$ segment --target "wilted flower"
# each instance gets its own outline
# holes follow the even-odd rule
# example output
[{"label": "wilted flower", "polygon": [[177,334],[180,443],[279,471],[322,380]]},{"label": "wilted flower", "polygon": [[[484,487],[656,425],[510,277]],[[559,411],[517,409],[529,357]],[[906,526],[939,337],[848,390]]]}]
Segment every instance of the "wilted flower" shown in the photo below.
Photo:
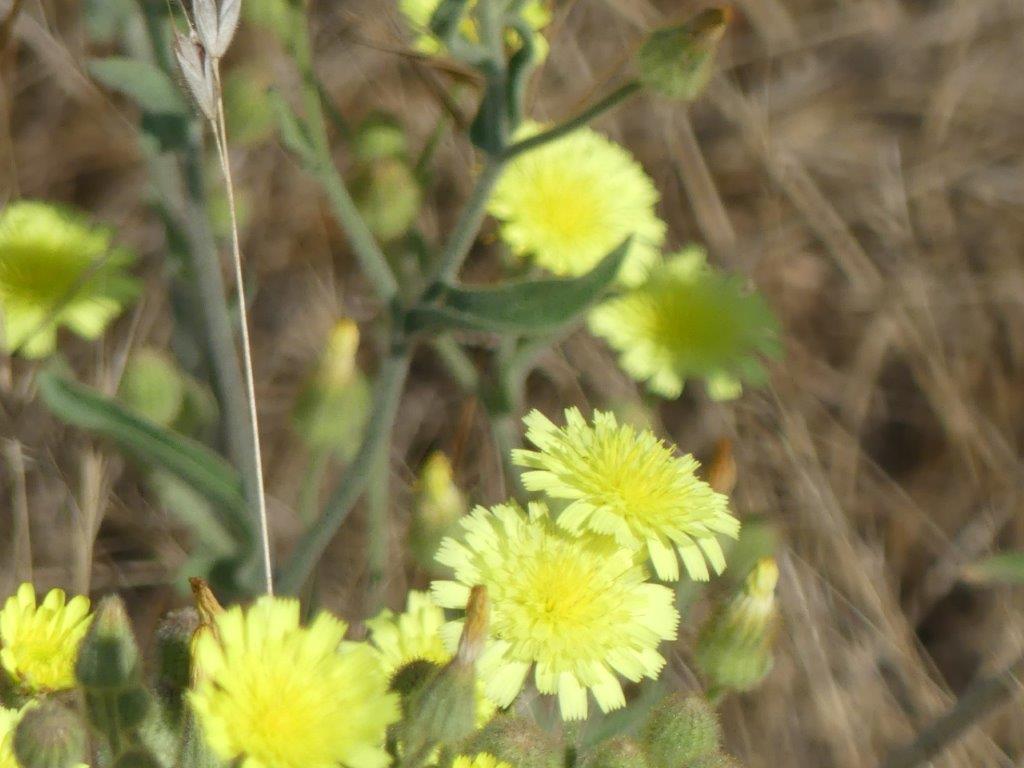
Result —
[{"label": "wilted flower", "polygon": [[684,24],[654,31],[637,53],[636,61],[641,81],[647,86],[664,95],[681,100],[692,100],[701,93],[712,76],[716,51],[732,15],[731,8],[707,8]]},{"label": "wilted flower", "polygon": [[[454,657],[442,641],[441,630],[445,622],[444,611],[433,602],[429,593],[417,591],[409,591],[406,609],[401,615],[385,609],[372,619],[365,622],[369,633],[369,643],[379,650],[385,672],[391,677],[403,667],[417,661],[427,661],[439,666],[447,664]],[[482,726],[495,714],[496,706],[484,696],[482,680],[478,679],[477,704],[477,723]]]},{"label": "wilted flower", "polygon": [[37,606],[36,594],[32,584],[23,582],[15,595],[8,598],[0,615],[0,661],[15,683],[35,693],[58,691],[72,688],[75,683],[74,666],[79,647],[91,621],[89,599],[83,596],[77,596],[68,601],[63,590],[53,589],[46,596],[42,604]]},{"label": "wilted flower", "polygon": [[635,380],[646,381],[652,392],[673,399],[681,393],[685,379],[694,376],[706,378],[710,394],[722,400],[740,394],[742,381],[757,383],[764,380],[765,373],[758,356],[778,354],[778,323],[759,294],[745,290],[742,280],[708,268],[702,249],[690,248],[654,268],[642,285],[592,310],[589,320],[590,329],[619,352],[621,365]]},{"label": "wilted flower", "polygon": [[[502,222],[501,234],[516,256],[531,257],[539,265],[557,275],[575,276],[585,273],[630,236],[634,238],[620,272],[620,278],[628,284],[638,283],[658,259],[666,228],[655,212],[659,196],[653,182],[626,149],[586,127],[524,153],[510,162],[497,185],[489,205],[490,212]],[[532,124],[521,131],[518,138],[526,138],[540,129]]]},{"label": "wilted flower", "polygon": [[759,684],[774,666],[772,650],[778,613],[775,596],[779,573],[774,558],[762,558],[745,580],[739,592],[722,608],[714,614],[700,632],[696,653],[697,663],[715,687],[741,691],[748,690]]},{"label": "wilted flower", "polygon": [[613,413],[595,412],[590,426],[576,408],[565,410],[566,426],[558,427],[537,410],[526,416],[527,438],[538,450],[518,449],[513,454],[514,462],[529,469],[522,477],[527,489],[570,502],[557,516],[558,525],[575,535],[585,532],[613,538],[618,545],[647,552],[659,577],[670,581],[680,578],[676,550],[690,576],[700,581],[709,578],[706,559],[718,573],[725,568],[725,558],[716,535],[738,536],[740,523],[728,510],[728,499],[695,476],[700,464],[690,455],[680,456],[648,430],[639,431],[629,425],[619,425]]},{"label": "wilted flower", "polygon": [[[490,597],[490,641],[476,668],[486,683],[487,696],[502,708],[509,705],[521,689],[533,665],[537,689],[544,694],[558,694],[562,718],[573,721],[587,717],[589,688],[603,712],[622,707],[626,703],[617,673],[632,681],[657,676],[665,661],[656,649],[659,641],[675,638],[679,618],[671,589],[647,582],[647,574],[627,550],[572,537],[551,522],[544,504],[532,504],[528,513],[512,505],[499,505],[490,510],[480,507],[462,521],[463,541],[446,538],[438,554],[437,561],[454,569],[454,581],[435,581],[432,590],[437,602],[445,608],[465,608],[473,585],[484,585]],[[445,642],[452,648],[462,631],[463,620],[449,622],[444,629]]]},{"label": "wilted flower", "polygon": [[228,762],[241,757],[244,768],[333,768],[340,763],[351,768],[382,768],[390,762],[384,747],[385,728],[399,718],[398,696],[387,691],[388,679],[375,650],[363,643],[341,643],[347,624],[323,612],[307,627],[300,626],[298,601],[264,596],[247,610],[235,606],[216,616],[214,631],[202,633],[196,642],[195,657],[199,681],[189,698],[209,744],[216,754]]},{"label": "wilted flower", "polygon": [[111,246],[112,230],[91,225],[84,217],[67,209],[43,202],[23,201],[8,205],[0,214],[0,347],[33,358],[43,357],[55,350],[58,325],[64,325],[85,338],[96,339],[137,292],[137,283],[122,270],[135,259],[129,251]]},{"label": "wilted flower", "polygon": [[[399,0],[399,8],[416,34],[413,45],[416,50],[425,54],[434,55],[443,52],[443,44],[430,32],[430,20],[440,4],[441,0]],[[551,22],[551,14],[545,0],[526,0],[521,11],[522,17],[531,28],[538,33]],[[468,11],[460,29],[461,34],[470,40],[476,41],[479,37],[475,22]],[[547,52],[547,44],[543,37],[538,34],[535,37],[539,57],[543,58]],[[475,6],[476,0],[469,0],[469,11]]]}]

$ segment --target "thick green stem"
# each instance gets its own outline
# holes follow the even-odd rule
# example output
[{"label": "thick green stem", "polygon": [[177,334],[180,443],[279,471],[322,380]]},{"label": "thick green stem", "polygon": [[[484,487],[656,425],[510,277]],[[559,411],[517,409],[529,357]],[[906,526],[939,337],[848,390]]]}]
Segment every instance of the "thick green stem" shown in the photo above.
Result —
[{"label": "thick green stem", "polygon": [[625,84],[600,101],[573,117],[547,130],[511,145],[502,153],[502,158],[507,161],[527,152],[563,137],[587,125],[598,117],[616,107],[642,90],[642,86],[637,79]]},{"label": "thick green stem", "polygon": [[381,447],[389,436],[396,416],[401,395],[408,372],[410,360],[408,350],[394,351],[386,358],[377,378],[373,411],[361,446],[353,461],[346,469],[339,483],[318,519],[300,541],[281,575],[279,589],[283,594],[296,594],[310,577],[327,546],[362,494],[369,480]]}]

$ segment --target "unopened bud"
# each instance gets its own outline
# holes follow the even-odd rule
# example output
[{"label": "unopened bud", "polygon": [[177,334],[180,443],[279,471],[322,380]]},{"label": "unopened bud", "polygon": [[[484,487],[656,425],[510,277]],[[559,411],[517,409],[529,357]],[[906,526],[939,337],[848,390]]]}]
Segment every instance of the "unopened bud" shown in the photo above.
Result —
[{"label": "unopened bud", "polygon": [[129,406],[150,420],[162,426],[170,425],[182,410],[185,394],[185,383],[180,373],[168,356],[159,350],[147,348],[133,354],[127,365],[119,387],[119,397]]},{"label": "unopened bud", "polygon": [[357,359],[360,337],[358,326],[351,319],[343,318],[333,328],[327,340],[324,351],[311,377],[299,396],[293,414],[293,420],[296,430],[312,449],[335,452],[347,460],[357,447],[370,411],[372,398],[368,383],[358,367]]},{"label": "unopened bud", "polygon": [[770,671],[773,665],[772,647],[777,620],[777,609],[774,592],[779,576],[777,564],[773,558],[762,558],[748,575],[741,590],[720,610],[713,614],[699,635],[696,656],[697,663],[715,687],[740,691],[749,690],[759,684]]},{"label": "unopened bud", "polygon": [[712,75],[716,51],[732,15],[732,10],[726,7],[706,9],[684,24],[655,31],[649,37],[637,54],[636,61],[642,83],[653,90],[669,97],[689,101],[695,99],[705,88]]},{"label": "unopened bud", "polygon": [[431,570],[436,567],[435,556],[442,540],[447,536],[451,535],[460,518],[466,513],[468,505],[465,496],[454,481],[453,467],[444,452],[436,451],[429,456],[421,469],[415,490],[414,511],[409,540],[411,550],[421,566]]},{"label": "unopened bud", "polygon": [[[640,745],[632,739],[627,737],[619,737],[603,743],[583,758],[582,764],[583,768],[649,768],[649,763]],[[672,768],[682,768],[677,765]]]},{"label": "unopened bud", "polygon": [[465,623],[456,656],[430,679],[407,697],[406,718],[402,726],[402,742],[412,755],[424,754],[435,745],[455,744],[465,739],[476,730],[477,700],[476,662],[482,652],[486,640],[489,617],[489,605],[485,586],[477,585],[472,589],[467,607]]},{"label": "unopened bud", "polygon": [[14,734],[13,747],[20,768],[72,768],[80,763],[86,748],[86,734],[77,716],[63,706],[53,701],[48,701],[36,706],[32,706],[25,711]]},{"label": "unopened bud", "polygon": [[716,714],[703,697],[683,694],[677,694],[665,698],[653,709],[641,733],[641,738],[652,768],[680,768],[712,755],[717,751],[720,740],[720,728]]},{"label": "unopened bud", "polygon": [[191,648],[193,636],[200,626],[199,612],[192,607],[169,612],[156,628],[156,689],[175,720],[180,713],[182,693],[189,687],[191,678]]},{"label": "unopened bud", "polygon": [[367,162],[388,158],[405,158],[408,148],[406,134],[397,120],[389,115],[377,114],[369,117],[361,124],[353,141],[353,153],[359,161]]},{"label": "unopened bud", "polygon": [[491,720],[481,731],[471,737],[461,751],[466,752],[481,752],[493,755],[499,760],[519,768],[562,768],[565,751],[563,745],[551,734],[539,727],[534,721],[507,715],[499,715]]},{"label": "unopened bud", "polygon": [[81,645],[75,669],[77,680],[87,689],[115,690],[134,686],[138,675],[139,652],[122,600],[116,596],[108,596],[99,603],[92,624]]},{"label": "unopened bud", "polygon": [[422,205],[422,189],[412,169],[404,160],[396,158],[382,158],[368,163],[358,171],[352,181],[352,193],[358,209],[372,232],[380,239],[387,242],[396,240],[407,232],[416,220]]}]

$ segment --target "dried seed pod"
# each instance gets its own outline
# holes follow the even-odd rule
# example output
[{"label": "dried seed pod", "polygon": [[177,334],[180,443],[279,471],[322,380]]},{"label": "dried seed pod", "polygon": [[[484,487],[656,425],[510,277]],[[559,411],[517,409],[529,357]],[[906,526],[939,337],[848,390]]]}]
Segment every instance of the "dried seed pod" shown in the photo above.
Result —
[{"label": "dried seed pod", "polygon": [[209,120],[214,120],[216,115],[216,92],[210,60],[201,46],[193,38],[176,32],[174,44],[175,54],[189,90],[200,109]]}]

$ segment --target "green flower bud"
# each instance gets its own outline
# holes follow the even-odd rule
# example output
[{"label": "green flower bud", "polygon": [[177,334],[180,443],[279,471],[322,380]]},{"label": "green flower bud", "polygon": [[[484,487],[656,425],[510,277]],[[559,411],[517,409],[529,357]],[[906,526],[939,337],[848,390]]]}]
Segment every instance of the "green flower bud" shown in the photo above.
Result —
[{"label": "green flower bud", "polygon": [[323,354],[312,376],[298,398],[293,415],[293,421],[297,432],[313,450],[336,452],[343,459],[349,458],[357,448],[369,413],[372,399],[368,383],[358,368],[356,357],[360,338],[358,326],[350,319],[342,319],[336,324],[329,337]]},{"label": "green flower bud", "polygon": [[665,698],[654,708],[643,728],[641,738],[652,768],[679,768],[714,754],[718,748],[720,740],[720,727],[715,712],[703,697],[683,694],[677,694]]},{"label": "green flower bud", "polygon": [[[618,737],[600,745],[583,759],[582,764],[583,768],[647,768],[650,764],[641,747],[635,740],[627,737]],[[680,768],[679,765],[672,768]]]},{"label": "green flower bud", "polygon": [[646,87],[671,98],[687,101],[693,100],[703,91],[711,77],[717,48],[732,14],[730,8],[712,8],[703,11],[682,25],[658,30],[652,33],[637,54],[636,61],[641,81]]},{"label": "green flower bud", "polygon": [[198,613],[194,608],[185,608],[168,613],[156,628],[156,638],[155,684],[157,692],[164,705],[164,710],[171,722],[179,722],[183,709],[183,693],[189,687],[191,678],[191,649],[192,637],[200,625]]},{"label": "green flower bud", "polygon": [[127,405],[155,423],[166,426],[174,421],[182,409],[185,393],[185,384],[180,372],[168,356],[161,351],[147,348],[134,353],[128,363],[119,388],[119,397]]},{"label": "green flower bud", "polygon": [[434,678],[442,670],[439,665],[424,659],[418,659],[399,668],[392,677],[389,688],[403,697],[403,705],[411,695],[422,688],[426,683]]},{"label": "green flower bud", "polygon": [[88,689],[114,690],[135,687],[138,673],[139,651],[122,601],[116,596],[108,596],[100,602],[89,630],[82,642],[75,668],[76,676],[81,685]]},{"label": "green flower bud", "polygon": [[421,469],[415,490],[414,511],[409,540],[412,553],[420,564],[429,571],[436,570],[435,555],[442,540],[451,534],[458,521],[465,513],[468,507],[465,497],[453,480],[453,469],[447,456],[439,451],[430,456]]},{"label": "green flower bud", "polygon": [[762,558],[748,575],[742,588],[732,600],[711,617],[700,633],[696,651],[697,664],[715,688],[742,691],[750,690],[759,684],[770,671],[773,665],[772,649],[778,614],[774,592],[778,579],[778,567],[773,558]]},{"label": "green flower bud", "polygon": [[531,720],[505,715],[499,715],[493,719],[479,732],[471,737],[467,743],[459,751],[466,753],[487,753],[495,756],[498,760],[518,768],[561,768],[564,762],[564,748],[558,740]]},{"label": "green flower bud", "polygon": [[358,208],[371,231],[383,241],[392,241],[405,234],[416,220],[422,204],[422,190],[412,170],[405,161],[394,158],[384,158],[371,162],[359,170],[352,182],[352,194]]},{"label": "green flower bud", "polygon": [[136,686],[117,693],[114,702],[117,712],[118,724],[122,730],[135,730],[141,727],[144,722],[149,711],[150,703],[150,695],[142,686]]},{"label": "green flower bud", "polygon": [[457,653],[453,659],[407,697],[406,716],[400,726],[400,739],[412,764],[416,764],[417,759],[425,759],[436,746],[456,744],[470,736],[476,729],[477,701],[476,663],[483,649],[486,640],[489,617],[489,604],[485,587],[473,587],[467,607],[466,620]]},{"label": "green flower bud", "polygon": [[359,127],[353,143],[353,153],[358,160],[365,162],[390,158],[405,158],[408,148],[408,144],[405,132],[395,118],[386,114],[376,114],[367,118]]},{"label": "green flower bud", "polygon": [[13,747],[20,768],[72,768],[80,763],[86,748],[86,734],[78,718],[68,709],[53,701],[48,701],[28,709],[21,719],[14,734]]}]

